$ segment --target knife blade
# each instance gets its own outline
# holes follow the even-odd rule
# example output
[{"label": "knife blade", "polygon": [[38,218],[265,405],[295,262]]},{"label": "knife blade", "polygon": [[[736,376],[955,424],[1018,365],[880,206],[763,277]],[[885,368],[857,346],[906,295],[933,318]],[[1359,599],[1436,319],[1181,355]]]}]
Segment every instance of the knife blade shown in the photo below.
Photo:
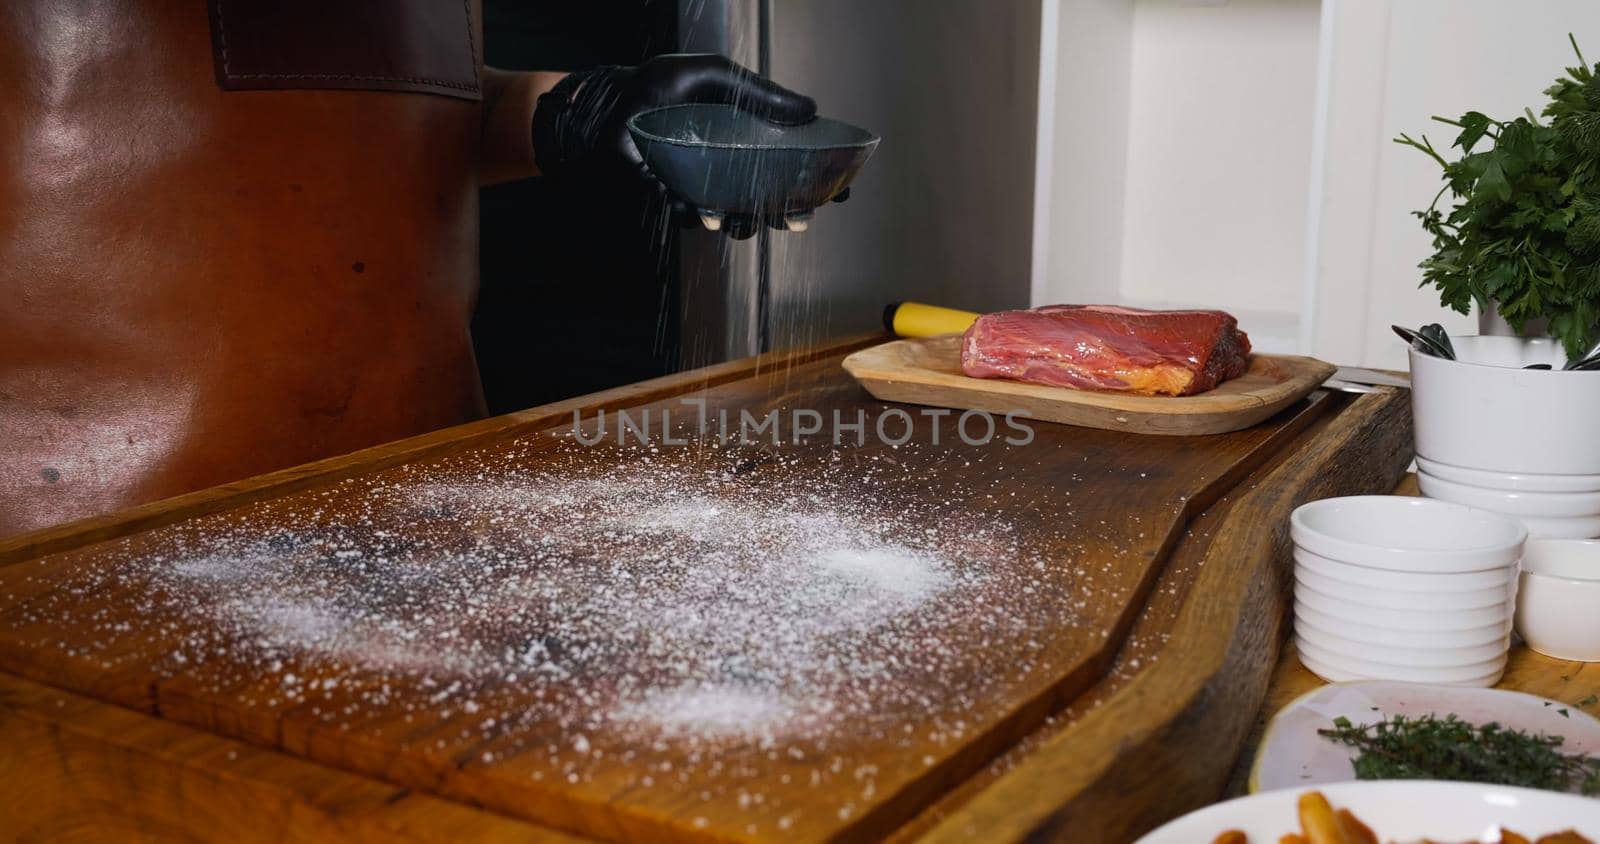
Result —
[{"label": "knife blade", "polygon": [[1356,384],[1397,387],[1410,389],[1411,385],[1409,377],[1357,367],[1339,367],[1330,379]]},{"label": "knife blade", "polygon": [[1361,394],[1384,392],[1387,388],[1365,385],[1333,378],[1329,378],[1320,385],[1322,389]]}]

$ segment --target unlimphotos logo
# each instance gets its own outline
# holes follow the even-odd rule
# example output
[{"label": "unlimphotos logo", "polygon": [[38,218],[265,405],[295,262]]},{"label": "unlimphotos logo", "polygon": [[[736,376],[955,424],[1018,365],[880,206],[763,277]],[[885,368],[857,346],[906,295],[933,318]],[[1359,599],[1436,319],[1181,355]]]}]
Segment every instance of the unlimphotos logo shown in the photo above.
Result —
[{"label": "unlimphotos logo", "polygon": [[574,410],[571,434],[581,444],[592,447],[613,438],[617,444],[682,446],[714,437],[720,444],[757,445],[799,445],[823,436],[835,446],[865,446],[869,441],[892,446],[904,445],[925,431],[929,442],[936,447],[948,432],[948,417],[953,417],[955,438],[970,446],[988,445],[998,439],[1010,446],[1026,446],[1034,440],[1034,431],[1015,410],[999,416],[983,410],[954,411],[947,408],[920,408],[916,414],[901,408],[886,408],[869,419],[866,409],[822,411],[806,408],[772,409],[759,414],[746,409],[709,408],[704,398],[680,398],[685,413],[674,414],[672,408],[600,410],[587,421],[580,410]]}]

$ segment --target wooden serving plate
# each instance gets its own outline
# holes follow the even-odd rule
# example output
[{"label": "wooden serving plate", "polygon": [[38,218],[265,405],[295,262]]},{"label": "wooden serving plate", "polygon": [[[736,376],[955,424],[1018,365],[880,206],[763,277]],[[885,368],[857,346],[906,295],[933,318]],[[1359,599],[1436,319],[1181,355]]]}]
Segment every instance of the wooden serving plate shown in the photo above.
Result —
[{"label": "wooden serving plate", "polygon": [[1072,425],[1145,434],[1186,436],[1224,433],[1248,428],[1270,417],[1309,394],[1333,374],[1337,367],[1310,357],[1253,354],[1247,374],[1196,396],[1162,397],[1088,391],[998,379],[976,379],[963,374],[960,363],[960,334],[929,338],[899,340],[859,351],[845,358],[842,366],[877,399],[1005,414]]}]

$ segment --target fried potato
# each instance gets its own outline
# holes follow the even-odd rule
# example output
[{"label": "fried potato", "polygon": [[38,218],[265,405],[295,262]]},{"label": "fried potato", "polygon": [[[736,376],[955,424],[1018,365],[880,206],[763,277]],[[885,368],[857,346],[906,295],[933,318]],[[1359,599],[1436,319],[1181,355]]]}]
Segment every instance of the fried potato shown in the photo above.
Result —
[{"label": "fried potato", "polygon": [[1298,800],[1298,809],[1299,819],[1306,839],[1312,844],[1350,844],[1339,821],[1326,797],[1319,792],[1313,791],[1302,794]]},{"label": "fried potato", "polygon": [[1352,844],[1380,844],[1379,840],[1374,832],[1347,809],[1341,808],[1336,811],[1336,816],[1348,842]]},{"label": "fried potato", "polygon": [[[1278,844],[1383,844],[1377,835],[1348,809],[1341,808],[1335,811],[1324,795],[1317,791],[1307,791],[1297,799],[1297,810],[1302,832],[1285,834],[1278,839]],[[1500,844],[1597,844],[1573,829],[1543,836],[1533,841],[1510,830],[1500,828]],[[1227,830],[1217,836],[1211,844],[1249,844],[1247,836],[1239,830]],[[1445,844],[1431,839],[1424,839],[1423,844]]]}]

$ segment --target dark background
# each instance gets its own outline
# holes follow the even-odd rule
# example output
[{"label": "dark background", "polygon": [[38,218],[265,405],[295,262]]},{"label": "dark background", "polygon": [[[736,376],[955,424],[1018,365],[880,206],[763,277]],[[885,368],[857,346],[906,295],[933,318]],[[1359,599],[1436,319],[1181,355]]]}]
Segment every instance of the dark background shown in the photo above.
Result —
[{"label": "dark background", "polygon": [[[490,413],[498,414],[661,375],[676,370],[679,344],[676,238],[662,236],[668,229],[661,205],[635,185],[594,186],[584,190],[563,189],[533,179],[487,187],[480,192],[482,289],[473,323],[474,342]],[[507,70],[572,70],[608,64],[630,65],[676,48],[676,0],[580,0],[576,2],[484,1],[485,62]]]}]

